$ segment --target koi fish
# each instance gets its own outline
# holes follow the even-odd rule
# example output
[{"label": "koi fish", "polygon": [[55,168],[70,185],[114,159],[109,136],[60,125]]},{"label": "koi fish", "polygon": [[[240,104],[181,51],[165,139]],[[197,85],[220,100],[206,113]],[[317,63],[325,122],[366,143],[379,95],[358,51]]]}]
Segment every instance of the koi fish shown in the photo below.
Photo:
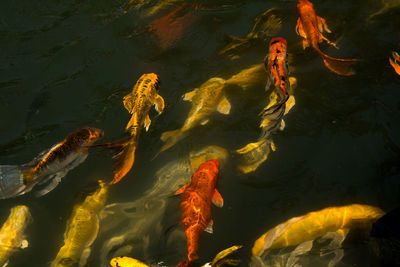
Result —
[{"label": "koi fish", "polygon": [[393,59],[391,58],[389,58],[389,61],[391,65],[394,69],[397,74],[400,75],[400,55],[396,52],[392,52]]},{"label": "koi fish", "polygon": [[148,114],[151,107],[154,103],[156,111],[160,114],[163,112],[165,104],[164,103],[164,99],[158,94],[160,82],[158,75],[152,73],[147,74],[143,74],[133,87],[132,92],[125,96],[123,100],[124,107],[132,114],[131,118],[126,126],[126,130],[130,132],[130,136],[127,138],[122,140],[99,145],[95,147],[106,147],[118,149],[118,153],[113,157],[116,159],[114,170],[114,177],[110,184],[116,184],[129,172],[132,167],[134,162],[135,152],[138,144],[138,140],[141,129],[143,125],[147,131],[151,123],[150,118]]},{"label": "koi fish", "polygon": [[165,142],[164,146],[160,150],[155,157],[156,157],[162,152],[170,148],[186,136],[190,130],[199,125],[205,125],[209,120],[210,115],[216,110],[221,113],[226,115],[230,113],[231,106],[224,93],[223,90],[225,86],[225,80],[221,78],[211,78],[200,86],[200,87],[184,95],[183,100],[192,102],[192,107],[186,119],[182,128],[176,130],[164,132],[161,136],[161,140]]},{"label": "koi fish", "polygon": [[256,17],[254,21],[254,25],[250,33],[245,37],[240,37],[228,36],[230,42],[220,50],[219,55],[226,54],[233,60],[239,58],[238,52],[240,52],[248,48],[253,44],[255,40],[260,40],[265,41],[269,36],[274,36],[281,30],[282,24],[282,20],[278,13],[278,8],[271,8]]},{"label": "koi fish", "polygon": [[383,6],[382,7],[380,10],[372,14],[367,18],[367,22],[368,22],[372,19],[385,13],[392,9],[400,7],[400,2],[397,0],[383,0],[381,1]]},{"label": "koi fish", "polygon": [[[270,250],[292,246],[321,237],[330,232],[338,232],[342,237],[343,242],[349,230],[356,227],[360,227],[364,225],[371,226],[373,222],[381,217],[386,213],[379,208],[367,205],[353,204],[348,206],[332,207],[326,208],[319,211],[311,212],[299,217],[295,217],[271,229],[256,240],[252,249],[252,266],[264,266],[263,260],[267,255]],[[307,243],[308,247],[310,248],[311,243]]]},{"label": "koi fish", "polygon": [[[226,149],[218,146],[208,146],[198,150],[192,151],[184,157],[172,160],[156,171],[155,176],[156,180],[151,188],[144,192],[142,197],[131,202],[113,203],[105,206],[100,214],[101,222],[101,229],[99,234],[99,238],[104,240],[101,251],[102,267],[108,264],[110,257],[122,256],[127,253],[133,255],[144,252],[147,255],[158,242],[158,238],[163,230],[160,224],[163,218],[167,204],[168,198],[183,185],[190,183],[191,176],[197,169],[201,163],[211,159],[216,159],[223,165],[228,158],[228,153]],[[181,241],[181,239],[175,241],[173,233],[168,236],[168,241],[172,240],[172,245],[167,245],[167,247],[176,247],[175,244]],[[179,231],[179,236],[184,236],[183,231]],[[127,251],[128,247],[134,251]]]},{"label": "koi fish", "polygon": [[235,266],[239,264],[239,260],[231,259],[230,259],[226,257],[235,252],[239,249],[243,247],[244,246],[232,246],[218,253],[214,258],[211,263],[207,263],[202,266],[203,267],[218,267],[222,266],[227,265]]},{"label": "koi fish", "polygon": [[150,23],[149,28],[155,35],[159,42],[159,46],[163,50],[173,45],[177,40],[181,38],[186,28],[192,24],[198,19],[194,12],[190,10],[186,12],[184,8],[188,5],[185,1],[183,3],[171,12],[164,16],[155,20]]},{"label": "koi fish", "polygon": [[[198,169],[193,175],[191,179],[191,183],[180,188],[175,194],[176,195],[181,194],[181,202],[180,206],[181,214],[181,222],[185,230],[186,240],[187,240],[188,258],[189,263],[198,258],[197,252],[199,244],[199,239],[201,234],[204,230],[212,232],[212,228],[213,222],[211,218],[211,203],[212,203],[219,207],[223,207],[223,199],[216,188],[220,163],[214,159],[213,159],[201,164]],[[185,264],[186,260],[181,264]]]},{"label": "koi fish", "polygon": [[24,239],[24,233],[27,226],[31,223],[32,219],[31,215],[27,206],[21,205],[12,208],[10,214],[8,218],[1,228],[0,231],[0,266],[7,266],[10,257],[12,253],[16,251],[17,248],[26,248],[28,245],[28,241]]},{"label": "koi fish", "polygon": [[336,44],[328,40],[323,34],[324,30],[329,33],[331,32],[326,23],[325,19],[316,15],[314,8],[312,3],[307,0],[298,0],[298,5],[297,5],[300,15],[297,21],[296,30],[297,34],[303,38],[303,49],[304,49],[311,45],[312,48],[319,54],[320,54],[326,67],[337,74],[345,76],[355,75],[351,69],[351,65],[359,59],[346,59],[334,58],[327,55],[320,50],[318,43],[325,41],[336,48]]},{"label": "koi fish", "polygon": [[0,166],[0,198],[4,199],[21,195],[28,192],[38,183],[45,183],[51,181],[47,187],[37,193],[37,196],[43,196],[52,190],[60,183],[62,178],[71,170],[83,162],[88,155],[88,147],[103,136],[103,130],[90,127],[83,127],[71,133],[61,142],[55,145],[47,151],[40,153],[39,156],[29,163],[18,166],[8,165]]},{"label": "koi fish", "polygon": [[148,267],[150,266],[136,259],[128,257],[116,257],[112,259],[111,258],[110,265],[113,267]]},{"label": "koi fish", "polygon": [[64,234],[64,244],[60,249],[55,259],[51,264],[50,267],[73,266],[84,266],[90,254],[90,247],[96,238],[99,230],[99,221],[98,214],[105,204],[108,190],[108,186],[104,182],[99,180],[99,187],[94,193],[86,197],[82,203],[80,203],[74,207],[70,219],[68,220],[66,230]]}]

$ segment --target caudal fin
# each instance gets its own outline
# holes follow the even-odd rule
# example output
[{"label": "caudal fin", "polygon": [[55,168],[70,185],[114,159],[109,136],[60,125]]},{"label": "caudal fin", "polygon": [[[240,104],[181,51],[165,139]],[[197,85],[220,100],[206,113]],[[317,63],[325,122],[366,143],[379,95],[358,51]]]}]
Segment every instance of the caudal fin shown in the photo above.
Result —
[{"label": "caudal fin", "polygon": [[320,50],[318,46],[313,46],[316,51],[320,54],[323,59],[325,66],[332,71],[337,74],[344,76],[350,76],[355,74],[351,67],[356,62],[360,60],[356,59],[346,59],[334,58],[327,55]]},{"label": "caudal fin", "polygon": [[114,177],[110,184],[115,184],[117,183],[129,172],[133,165],[135,157],[135,151],[137,146],[135,142],[130,137],[129,139],[125,139],[125,142],[121,144],[121,145],[118,150],[118,152],[112,157],[115,159],[114,168]]},{"label": "caudal fin", "polygon": [[153,157],[153,159],[157,157],[159,154],[175,145],[175,144],[186,136],[185,132],[181,131],[181,129],[178,129],[176,130],[164,132],[161,136],[161,140],[165,142],[165,143],[158,153]]}]

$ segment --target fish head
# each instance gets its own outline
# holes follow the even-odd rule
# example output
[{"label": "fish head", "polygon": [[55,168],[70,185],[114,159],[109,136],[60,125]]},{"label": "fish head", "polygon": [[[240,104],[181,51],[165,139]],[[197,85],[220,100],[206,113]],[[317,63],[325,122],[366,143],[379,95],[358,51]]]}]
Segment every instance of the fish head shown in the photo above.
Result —
[{"label": "fish head", "polygon": [[13,218],[14,221],[23,224],[20,226],[25,225],[26,225],[32,221],[32,217],[28,207],[24,205],[18,205],[20,206],[13,207],[11,210],[10,218]]},{"label": "fish head", "polygon": [[104,136],[104,131],[101,129],[92,127],[88,127],[88,139],[86,145],[90,145],[94,143],[98,140]]},{"label": "fish head", "polygon": [[220,165],[219,161],[215,159],[211,159],[201,164],[198,169],[197,172],[206,172],[212,175],[209,175],[209,177],[214,178],[215,176],[215,180],[219,171]]},{"label": "fish head", "polygon": [[159,92],[160,84],[160,80],[158,75],[154,73],[146,73],[148,74],[143,74],[138,81],[139,81],[143,80],[145,85],[149,85],[149,86],[154,88],[154,89],[157,93]]}]

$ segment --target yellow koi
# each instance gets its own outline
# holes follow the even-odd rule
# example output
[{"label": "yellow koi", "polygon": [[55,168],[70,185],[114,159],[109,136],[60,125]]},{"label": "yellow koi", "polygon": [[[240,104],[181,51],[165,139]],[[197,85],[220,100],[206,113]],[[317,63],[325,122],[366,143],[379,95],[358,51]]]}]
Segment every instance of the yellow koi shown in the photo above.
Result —
[{"label": "yellow koi", "polygon": [[17,248],[27,248],[28,244],[27,240],[24,240],[24,232],[29,223],[33,220],[27,206],[20,205],[22,206],[17,206],[11,209],[10,215],[6,221],[3,225],[0,230],[0,266],[6,266],[9,258],[13,252],[15,252]]},{"label": "yellow koi", "polygon": [[72,266],[81,266],[85,265],[86,261],[90,254],[90,247],[96,238],[99,230],[99,221],[98,214],[105,204],[108,190],[108,186],[102,181],[98,181],[99,187],[94,193],[86,197],[83,202],[77,205],[73,208],[72,215],[67,223],[67,227],[64,236],[64,244],[59,251],[55,259],[51,264],[51,267]]},{"label": "yellow koi", "polygon": [[113,267],[148,267],[150,266],[136,259],[128,257],[124,256],[126,257],[116,257],[112,259],[111,258],[110,265]]},{"label": "yellow koi", "polygon": [[156,156],[162,152],[170,148],[187,135],[190,130],[199,125],[205,125],[209,120],[210,115],[215,111],[219,112],[226,115],[230,113],[231,106],[224,93],[223,90],[225,86],[225,80],[221,78],[211,78],[204,83],[198,88],[185,94],[183,100],[192,102],[192,107],[181,129],[165,132],[161,136],[161,140],[166,143],[156,155]]},{"label": "yellow koi", "polygon": [[367,205],[355,204],[346,206],[334,207],[325,208],[319,211],[311,212],[299,217],[295,217],[271,229],[256,240],[252,249],[252,266],[264,266],[263,259],[267,255],[270,250],[297,245],[306,241],[313,240],[324,235],[329,232],[334,232],[341,231],[344,238],[349,229],[365,225],[369,226],[386,213],[379,208]]},{"label": "yellow koi", "polygon": [[154,104],[156,111],[160,114],[164,111],[164,99],[158,94],[160,82],[158,75],[152,73],[147,74],[143,74],[136,83],[132,90],[132,92],[125,96],[123,100],[124,107],[132,114],[131,118],[126,126],[126,130],[130,132],[130,136],[127,138],[122,140],[96,146],[110,147],[118,149],[118,153],[113,157],[116,159],[114,170],[114,177],[111,183],[112,184],[118,183],[130,170],[134,164],[135,152],[138,144],[138,140],[141,129],[143,125],[147,131],[151,123],[150,118],[148,114],[152,105]]}]

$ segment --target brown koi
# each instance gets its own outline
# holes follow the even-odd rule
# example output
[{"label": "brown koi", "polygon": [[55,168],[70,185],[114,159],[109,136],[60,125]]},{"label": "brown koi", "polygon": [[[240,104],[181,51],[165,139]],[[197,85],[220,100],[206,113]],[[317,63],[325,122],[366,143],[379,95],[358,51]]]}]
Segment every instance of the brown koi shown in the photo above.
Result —
[{"label": "brown koi", "polygon": [[147,74],[143,74],[133,87],[132,92],[125,96],[123,100],[124,107],[132,114],[131,118],[126,126],[126,130],[130,132],[130,136],[127,138],[119,141],[98,145],[96,147],[104,147],[117,148],[119,152],[113,156],[116,160],[114,170],[114,177],[110,184],[118,183],[130,170],[134,163],[135,151],[137,147],[140,131],[143,125],[147,131],[151,123],[150,118],[148,114],[151,107],[154,103],[156,111],[160,114],[163,112],[165,104],[164,103],[164,99],[158,94],[160,82],[158,75],[152,73]]},{"label": "brown koi", "polygon": [[184,228],[187,242],[188,256],[188,261],[181,262],[181,266],[186,266],[189,261],[190,264],[193,260],[198,259],[197,251],[199,246],[199,239],[202,232],[207,228],[211,231],[213,222],[211,218],[211,203],[212,203],[219,207],[223,207],[223,199],[216,188],[220,164],[217,160],[213,159],[201,164],[196,172],[192,176],[190,184],[184,186],[175,193],[174,195],[181,194],[181,202],[180,206],[181,214],[181,222]]},{"label": "brown koi", "polygon": [[324,30],[329,33],[331,32],[328,27],[324,18],[317,16],[314,9],[313,4],[307,0],[298,0],[298,5],[297,5],[300,15],[297,21],[296,30],[297,34],[303,37],[303,49],[311,45],[311,46],[322,58],[326,67],[332,71],[340,75],[347,76],[354,75],[354,73],[351,69],[351,65],[359,59],[346,59],[334,58],[327,55],[320,50],[318,43],[325,41],[336,48],[336,44],[328,40],[323,34]]}]

